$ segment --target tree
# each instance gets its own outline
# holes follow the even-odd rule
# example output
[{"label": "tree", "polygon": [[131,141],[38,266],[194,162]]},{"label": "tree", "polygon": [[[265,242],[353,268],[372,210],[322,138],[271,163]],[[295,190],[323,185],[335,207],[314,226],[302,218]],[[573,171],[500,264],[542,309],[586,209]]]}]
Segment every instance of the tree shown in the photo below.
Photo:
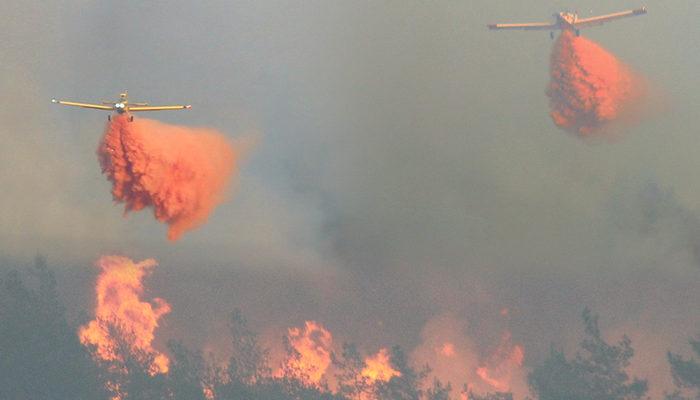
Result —
[{"label": "tree", "polygon": [[[669,352],[668,357],[674,382],[679,389],[675,392],[667,397],[668,400],[688,400],[692,398],[682,396],[680,389],[695,391],[695,400],[700,399],[700,362],[694,358],[686,359],[680,355]],[[700,338],[689,341],[692,349],[696,356],[700,356]]]},{"label": "tree", "polygon": [[114,359],[104,359],[95,353],[97,347],[91,346],[94,355],[93,358],[98,367],[109,390],[113,397],[122,400],[162,400],[167,399],[166,375],[154,371],[156,353],[134,346],[136,334],[117,321],[100,321],[104,326],[106,331],[113,342],[110,350],[114,355]]},{"label": "tree", "polygon": [[189,350],[182,344],[178,342],[171,341],[168,345],[172,357],[170,369],[167,378],[168,391],[172,400],[206,400],[205,390],[214,390],[209,383],[209,372],[203,358],[200,353],[194,353]]},{"label": "tree", "polygon": [[373,391],[373,385],[369,380],[362,372],[365,367],[365,362],[354,344],[344,343],[340,358],[334,352],[332,355],[333,363],[339,372],[336,374],[337,386],[338,386],[337,393],[349,399],[357,400],[369,398]]},{"label": "tree", "polygon": [[[319,387],[310,384],[302,371],[292,370],[285,370],[281,377],[273,377],[269,362],[269,351],[259,344],[257,333],[249,329],[247,322],[240,310],[236,309],[232,314],[231,321],[229,326],[232,335],[233,351],[224,379],[213,379],[213,385],[217,400],[234,400],[245,399],[268,400],[342,400],[342,397],[334,395],[323,384]],[[297,351],[287,342],[288,357],[300,357]]]},{"label": "tree", "polygon": [[493,393],[489,393],[482,395],[478,395],[471,392],[467,395],[469,400],[513,400],[513,396],[512,393],[499,392]]},{"label": "tree", "polygon": [[609,344],[602,338],[598,324],[598,318],[585,308],[583,315],[585,338],[580,344],[581,349],[572,360],[567,360],[562,351],[552,349],[549,358],[529,374],[529,383],[534,393],[542,400],[633,400],[643,398],[648,389],[646,380],[631,379],[626,371],[634,354],[630,339],[626,335],[616,344]]},{"label": "tree", "polygon": [[229,364],[229,376],[232,381],[236,381],[245,384],[252,384],[266,377],[270,377],[271,371],[268,365],[269,351],[261,347],[258,342],[257,333],[249,329],[247,322],[239,309],[235,309],[232,313],[229,327],[231,332],[233,344],[233,354],[230,359]]},{"label": "tree", "polygon": [[17,270],[12,270],[0,276],[0,398],[14,399],[19,398],[44,399],[60,398],[83,399],[99,399],[107,397],[103,383],[99,378],[88,352],[80,343],[76,334],[76,327],[69,324],[59,298],[55,278],[43,258],[37,258],[32,272],[34,288],[28,287]]},{"label": "tree", "polygon": [[450,400],[450,394],[452,390],[452,387],[450,383],[444,384],[438,379],[434,379],[432,387],[428,388],[426,392],[426,400]]},{"label": "tree", "polygon": [[411,368],[402,349],[398,345],[391,348],[391,354],[390,358],[393,368],[399,372],[400,376],[393,376],[389,381],[376,383],[376,394],[378,399],[385,400],[417,400],[421,399],[423,395],[422,386],[422,381],[426,378],[430,371],[429,367],[426,366],[417,372]]}]

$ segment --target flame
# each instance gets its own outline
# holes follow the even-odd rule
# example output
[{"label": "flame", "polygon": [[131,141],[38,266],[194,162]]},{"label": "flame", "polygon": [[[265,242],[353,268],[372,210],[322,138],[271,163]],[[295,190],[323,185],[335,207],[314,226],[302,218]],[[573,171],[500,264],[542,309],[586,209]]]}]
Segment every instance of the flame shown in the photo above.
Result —
[{"label": "flame", "polygon": [[79,329],[79,337],[82,344],[96,346],[96,356],[107,361],[119,360],[119,355],[115,353],[116,338],[112,337],[104,322],[115,323],[129,334],[133,334],[133,343],[129,343],[132,349],[145,351],[154,356],[153,363],[150,367],[152,373],[167,373],[169,368],[169,360],[167,356],[153,349],[152,344],[159,319],[171,310],[170,306],[164,299],[154,298],[152,303],[140,300],[144,290],[142,282],[157,264],[155,260],[149,259],[136,263],[126,257],[114,256],[103,256],[95,263],[102,271],[97,280],[96,287],[96,296],[95,319]]},{"label": "flame", "polygon": [[424,365],[428,364],[431,368],[430,379],[436,378],[444,382],[450,382],[456,388],[480,379],[474,373],[479,364],[479,354],[478,347],[465,332],[466,321],[451,313],[443,313],[435,316],[426,322],[421,333],[422,343],[412,351],[411,360],[414,365]]},{"label": "flame", "polygon": [[550,81],[547,92],[550,99],[551,117],[554,123],[561,128],[584,136],[599,132],[612,122],[630,114],[634,105],[639,104],[645,90],[643,81],[612,54],[597,44],[583,37],[576,36],[572,31],[564,30],[554,44],[550,67]]},{"label": "flame", "polygon": [[221,202],[230,177],[235,168],[238,154],[226,138],[216,131],[202,128],[192,128],[170,125],[147,119],[139,119],[129,122],[127,116],[115,116],[109,124],[98,150],[98,155],[102,170],[113,184],[112,194],[116,202],[125,202],[125,211],[137,211],[149,206],[153,206],[156,219],[169,225],[168,236],[169,240],[177,240],[184,232],[204,223],[214,207]]},{"label": "flame", "polygon": [[[273,376],[279,378],[289,378],[299,380],[307,384],[318,386],[322,381],[332,362],[332,353],[333,336],[324,326],[315,321],[306,321],[303,327],[294,327],[288,328],[286,337],[289,345],[294,353],[288,356],[281,367]],[[364,368],[358,372],[357,377],[364,379],[367,384],[372,385],[378,382],[385,382],[396,376],[401,376],[400,372],[394,369],[391,364],[389,352],[386,348],[382,348],[376,354],[365,357]],[[370,392],[364,392],[359,395],[361,400],[374,400],[375,396]]]},{"label": "flame", "polygon": [[520,370],[523,364],[524,352],[522,346],[513,344],[510,332],[505,332],[498,347],[488,360],[487,365],[477,368],[476,373],[479,378],[493,388],[500,392],[507,392],[512,390],[512,385],[515,372]]},{"label": "flame", "polygon": [[278,371],[277,376],[292,375],[291,377],[295,377],[312,384],[319,384],[323,376],[331,363],[331,355],[332,337],[331,333],[320,324],[314,321],[306,321],[303,328],[295,327],[289,328],[287,336],[290,346],[297,354],[293,357],[287,359],[282,369]]},{"label": "flame", "polygon": [[382,381],[384,382],[388,381],[395,376],[401,376],[400,372],[395,370],[391,365],[389,354],[387,348],[382,348],[373,356],[368,356],[365,360],[365,367],[360,374],[364,377],[367,378],[369,383],[372,384],[378,381]]},{"label": "flame", "polygon": [[[413,350],[411,358],[414,365],[429,365],[431,369],[430,377],[439,379],[443,382],[449,382],[455,387],[465,388],[460,395],[467,399],[468,393],[511,392],[518,398],[526,396],[528,391],[526,375],[526,371],[522,368],[524,359],[524,351],[521,345],[513,343],[512,336],[508,329],[504,328],[495,347],[484,352],[471,336],[467,334],[469,325],[467,321],[451,313],[443,313],[427,321],[421,334],[422,343]],[[507,320],[512,311],[503,307],[496,315]],[[490,330],[481,333],[488,334],[494,331]]]},{"label": "flame", "polygon": [[455,356],[456,354],[454,344],[450,342],[446,342],[439,348],[437,352],[441,355],[445,357],[451,358]]}]

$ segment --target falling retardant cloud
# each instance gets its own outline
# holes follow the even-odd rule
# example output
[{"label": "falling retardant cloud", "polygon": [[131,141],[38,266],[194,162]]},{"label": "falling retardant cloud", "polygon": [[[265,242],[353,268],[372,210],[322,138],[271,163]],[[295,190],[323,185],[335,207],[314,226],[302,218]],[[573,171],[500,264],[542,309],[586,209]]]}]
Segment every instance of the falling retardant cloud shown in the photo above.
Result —
[{"label": "falling retardant cloud", "polygon": [[169,225],[168,236],[169,240],[177,240],[186,232],[204,223],[213,210],[224,198],[225,191],[239,159],[240,151],[220,133],[212,129],[175,126],[148,119],[136,119],[130,122],[126,116],[117,116],[109,123],[98,149],[99,160],[103,172],[113,184],[112,194],[115,201],[125,203],[125,212],[136,211],[152,205],[156,219]]},{"label": "falling retardant cloud", "polygon": [[550,99],[551,117],[555,124],[562,129],[584,136],[600,133],[613,122],[637,119],[642,110],[640,106],[647,92],[645,81],[614,55],[589,39],[575,35],[572,31],[564,30],[554,44],[551,57],[550,78],[547,94]]}]

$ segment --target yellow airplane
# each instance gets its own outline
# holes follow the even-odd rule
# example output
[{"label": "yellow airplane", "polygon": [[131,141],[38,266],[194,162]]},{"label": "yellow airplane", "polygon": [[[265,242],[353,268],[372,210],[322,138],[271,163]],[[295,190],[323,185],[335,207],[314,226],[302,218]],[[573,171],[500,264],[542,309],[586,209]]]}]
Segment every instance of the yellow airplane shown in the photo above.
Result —
[{"label": "yellow airplane", "polygon": [[[560,12],[552,15],[557,19],[552,23],[518,23],[496,24],[489,24],[488,28],[494,30],[554,30],[571,30],[575,32],[577,36],[580,35],[580,28],[603,24],[603,23],[622,18],[642,15],[647,13],[647,7],[642,7],[636,9],[624,11],[603,15],[587,18],[580,18],[576,12]],[[550,31],[550,37],[554,38],[554,33]]]},{"label": "yellow airplane", "polygon": [[[149,106],[148,103],[130,103],[128,100],[128,92],[126,91],[120,94],[120,99],[116,102],[102,102],[102,104],[97,104],[76,102],[52,99],[52,102],[59,104],[94,109],[111,111],[115,111],[119,114],[128,114],[132,112],[169,110],[190,109],[192,105],[177,105],[155,106]],[[129,114],[129,121],[133,121],[133,116]],[[111,121],[111,115],[107,117]]]}]

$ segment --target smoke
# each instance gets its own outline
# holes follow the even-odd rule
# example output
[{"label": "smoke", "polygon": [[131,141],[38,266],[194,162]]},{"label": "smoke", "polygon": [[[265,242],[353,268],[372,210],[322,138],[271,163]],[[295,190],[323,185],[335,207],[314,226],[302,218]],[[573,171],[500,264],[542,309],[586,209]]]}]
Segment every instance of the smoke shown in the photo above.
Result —
[{"label": "smoke", "polygon": [[502,336],[499,345],[493,354],[490,355],[484,366],[477,368],[476,373],[479,377],[483,381],[497,391],[501,392],[514,391],[512,387],[514,381],[519,377],[521,382],[525,380],[521,369],[523,365],[524,351],[522,345],[513,344],[511,333],[507,331]]},{"label": "smoke", "polygon": [[[166,373],[169,369],[169,360],[167,356],[152,348],[152,344],[159,319],[171,311],[170,305],[162,298],[154,298],[151,303],[141,300],[144,289],[142,281],[157,264],[152,258],[136,263],[128,258],[119,256],[103,256],[95,263],[102,271],[97,280],[95,289],[96,295],[95,319],[79,329],[79,337],[83,345],[96,345],[96,355],[105,361],[120,361],[116,350],[117,342],[125,339],[112,336],[116,334],[127,333],[133,342],[129,344],[134,351],[143,351],[154,356],[150,369],[155,373]],[[117,333],[110,329],[109,323],[119,328]]]},{"label": "smoke", "polygon": [[156,219],[169,225],[168,236],[169,240],[178,240],[184,232],[192,229],[205,222],[210,213],[223,199],[231,174],[235,169],[239,154],[224,136],[212,129],[192,128],[170,125],[147,119],[135,119],[132,123],[124,116],[116,116],[108,126],[98,149],[99,159],[103,172],[113,184],[112,195],[116,202],[125,202],[125,212],[137,211],[149,206],[153,207]]},{"label": "smoke", "polygon": [[550,99],[551,117],[555,124],[565,130],[585,136],[601,132],[613,122],[633,118],[642,111],[638,108],[646,92],[644,81],[612,54],[597,44],[568,30],[564,30],[555,42],[551,56],[550,81],[547,92]]},{"label": "smoke", "polygon": [[415,365],[430,364],[433,376],[444,382],[451,382],[456,388],[465,387],[468,392],[482,393],[491,392],[513,392],[519,399],[527,394],[526,372],[523,368],[524,351],[522,345],[513,343],[512,336],[509,330],[505,330],[494,348],[477,346],[475,339],[466,333],[466,323],[449,312],[437,316],[428,321],[422,330],[422,343],[411,353]]},{"label": "smoke", "polygon": [[411,358],[416,365],[429,364],[435,376],[443,381],[448,381],[457,387],[476,381],[475,371],[478,366],[478,355],[475,344],[463,332],[462,321],[450,314],[443,314],[433,318],[427,322],[423,329],[422,336],[423,341],[414,351]]}]

